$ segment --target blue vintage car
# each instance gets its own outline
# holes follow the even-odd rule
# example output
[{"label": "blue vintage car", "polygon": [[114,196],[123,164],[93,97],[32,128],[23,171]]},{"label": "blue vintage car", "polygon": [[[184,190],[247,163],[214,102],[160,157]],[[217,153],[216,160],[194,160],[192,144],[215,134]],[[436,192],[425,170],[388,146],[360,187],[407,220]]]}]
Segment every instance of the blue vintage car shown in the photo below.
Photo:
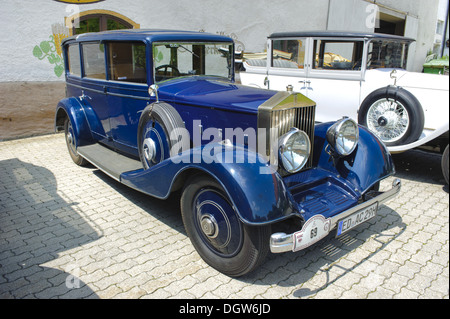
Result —
[{"label": "blue vintage car", "polygon": [[234,44],[232,38],[206,33],[163,30],[122,30],[79,35],[65,40],[63,44],[66,71],[67,97],[58,103],[55,120],[56,129],[64,131],[69,153],[76,165],[84,165],[89,162],[116,180],[143,193],[165,200],[173,191],[181,191],[181,212],[186,231],[198,253],[208,264],[227,275],[235,277],[247,274],[261,264],[267,254],[302,250],[321,240],[333,231],[338,237],[375,216],[380,204],[394,197],[400,191],[401,183],[398,179],[387,192],[379,192],[379,182],[394,173],[394,163],[384,144],[371,133],[347,117],[332,123],[315,124],[316,103],[288,87],[286,91],[272,91],[237,85],[234,80]]}]

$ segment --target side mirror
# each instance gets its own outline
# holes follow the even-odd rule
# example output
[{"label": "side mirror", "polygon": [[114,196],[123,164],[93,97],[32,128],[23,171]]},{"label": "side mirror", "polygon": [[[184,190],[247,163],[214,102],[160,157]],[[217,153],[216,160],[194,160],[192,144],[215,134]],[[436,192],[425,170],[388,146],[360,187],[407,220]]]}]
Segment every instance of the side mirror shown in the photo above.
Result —
[{"label": "side mirror", "polygon": [[151,97],[156,96],[156,102],[159,102],[158,93],[158,89],[159,89],[158,85],[154,84],[150,86],[149,87],[148,92]]}]

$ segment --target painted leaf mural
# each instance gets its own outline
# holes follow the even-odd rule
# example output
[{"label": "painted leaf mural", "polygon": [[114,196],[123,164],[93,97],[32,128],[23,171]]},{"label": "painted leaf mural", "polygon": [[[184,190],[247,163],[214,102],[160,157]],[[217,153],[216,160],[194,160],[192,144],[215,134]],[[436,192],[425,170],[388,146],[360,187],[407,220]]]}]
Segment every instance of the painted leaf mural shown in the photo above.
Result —
[{"label": "painted leaf mural", "polygon": [[61,77],[64,72],[64,65],[63,61],[61,43],[64,38],[68,37],[68,31],[66,27],[60,24],[53,24],[52,27],[52,35],[50,35],[48,41],[43,41],[38,45],[34,47],[32,52],[34,56],[40,60],[46,59],[53,67],[54,72],[57,77]]}]

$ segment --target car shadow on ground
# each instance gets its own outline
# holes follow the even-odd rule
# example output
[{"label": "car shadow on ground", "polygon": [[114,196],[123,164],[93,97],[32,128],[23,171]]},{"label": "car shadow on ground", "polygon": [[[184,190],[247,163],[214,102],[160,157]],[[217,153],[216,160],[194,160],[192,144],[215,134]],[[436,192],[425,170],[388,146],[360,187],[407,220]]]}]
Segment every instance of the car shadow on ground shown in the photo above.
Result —
[{"label": "car shadow on ground", "polygon": [[[284,287],[301,287],[293,292],[293,297],[304,298],[314,295],[358,268],[364,268],[365,261],[377,259],[378,253],[382,251],[399,236],[403,233],[406,227],[398,213],[383,205],[380,208],[376,217],[341,236],[336,239],[336,231],[332,231],[325,239],[302,251],[295,253],[291,252],[280,254],[271,254],[265,263],[253,273],[241,279],[246,282],[262,285],[278,285]],[[355,255],[356,250],[371,240],[370,251],[362,250]],[[349,261],[342,261],[343,257]],[[311,279],[314,282],[308,283]]]},{"label": "car shadow on ground", "polygon": [[145,212],[151,216],[167,225],[169,227],[187,236],[185,230],[182,220],[180,205],[181,191],[174,192],[165,200],[156,198],[145,194],[129,187],[113,179],[100,170],[96,169],[93,172],[97,177],[103,181],[128,200]]},{"label": "car shadow on ground", "polygon": [[58,193],[56,179],[52,172],[45,168],[21,161],[16,158],[0,161],[0,299],[43,298],[98,298],[91,288],[76,278],[77,269],[73,267],[63,269],[51,268],[43,265],[58,258],[58,253],[98,240],[102,235],[88,223],[76,208],[76,203],[67,202]]},{"label": "car shadow on ground", "polygon": [[442,185],[444,191],[448,192],[448,185],[446,185],[443,175],[441,166],[442,156],[441,154],[429,152],[417,149],[410,150],[403,153],[393,154],[396,171],[396,177],[401,178],[399,179],[438,185]]}]

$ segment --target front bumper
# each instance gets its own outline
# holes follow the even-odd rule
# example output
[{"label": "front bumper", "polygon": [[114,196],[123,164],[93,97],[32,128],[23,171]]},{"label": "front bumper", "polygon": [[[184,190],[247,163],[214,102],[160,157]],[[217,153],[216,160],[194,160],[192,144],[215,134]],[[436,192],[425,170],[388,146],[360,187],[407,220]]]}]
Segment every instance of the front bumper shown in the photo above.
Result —
[{"label": "front bumper", "polygon": [[[359,205],[353,207],[345,211],[330,218],[331,225],[330,226],[329,231],[335,229],[339,221],[344,219],[347,217],[376,203],[381,204],[386,202],[390,200],[394,197],[400,192],[401,188],[401,182],[399,179],[395,179],[390,190],[383,192]],[[291,234],[280,233],[276,233],[271,236],[270,241],[270,248],[272,253],[281,253],[286,252],[293,251],[295,246],[295,233]]]}]

